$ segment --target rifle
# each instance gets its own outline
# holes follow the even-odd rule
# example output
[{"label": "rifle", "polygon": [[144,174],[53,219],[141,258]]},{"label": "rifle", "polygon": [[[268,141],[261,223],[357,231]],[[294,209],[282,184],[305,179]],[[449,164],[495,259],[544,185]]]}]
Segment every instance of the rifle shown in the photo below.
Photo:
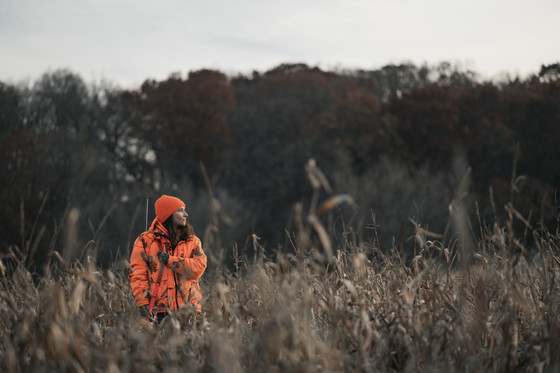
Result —
[{"label": "rifle", "polygon": [[160,267],[158,271],[158,275],[152,295],[148,311],[149,315],[153,317],[152,313],[155,302],[158,292],[162,277],[163,271],[163,270],[165,266],[162,262],[159,263]]},{"label": "rifle", "polygon": [[149,198],[146,199],[145,212],[145,231],[149,230],[148,229],[148,204]]},{"label": "rifle", "polygon": [[[160,267],[158,271],[158,275],[152,295],[149,306],[148,311],[149,316],[153,318],[152,312],[155,304],[155,300],[157,296],[162,277],[164,266],[166,266],[161,263],[160,262]],[[148,210],[149,198],[146,198],[145,213],[145,231],[149,230],[148,229]],[[152,321],[149,319],[148,317],[148,321]]]}]

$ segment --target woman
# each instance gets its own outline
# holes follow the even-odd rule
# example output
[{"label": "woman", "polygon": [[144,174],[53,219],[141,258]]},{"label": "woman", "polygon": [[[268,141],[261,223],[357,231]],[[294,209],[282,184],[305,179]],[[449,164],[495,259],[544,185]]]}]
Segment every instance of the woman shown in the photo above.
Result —
[{"label": "woman", "polygon": [[185,210],[185,203],[176,197],[162,195],[155,203],[156,216],[148,231],[141,234],[135,241],[130,261],[131,266],[130,281],[133,293],[140,311],[141,315],[155,321],[161,321],[166,314],[191,304],[197,312],[201,312],[201,303],[202,296],[198,281],[206,269],[207,258],[202,249],[200,239],[195,236],[192,227],[187,221],[188,214]]}]

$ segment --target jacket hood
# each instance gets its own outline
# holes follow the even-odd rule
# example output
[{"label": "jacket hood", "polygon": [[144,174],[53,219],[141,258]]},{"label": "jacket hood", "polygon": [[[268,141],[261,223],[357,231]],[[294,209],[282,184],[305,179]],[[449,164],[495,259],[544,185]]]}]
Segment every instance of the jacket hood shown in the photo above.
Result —
[{"label": "jacket hood", "polygon": [[155,233],[159,233],[163,234],[168,237],[169,237],[169,233],[167,229],[163,226],[163,224],[158,221],[157,216],[153,221],[150,226],[149,231],[153,231]]}]

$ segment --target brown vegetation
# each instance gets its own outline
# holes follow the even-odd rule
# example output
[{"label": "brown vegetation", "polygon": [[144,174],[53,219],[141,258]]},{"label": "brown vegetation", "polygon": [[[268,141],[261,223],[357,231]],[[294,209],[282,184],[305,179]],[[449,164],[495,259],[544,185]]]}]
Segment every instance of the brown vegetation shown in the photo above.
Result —
[{"label": "brown vegetation", "polygon": [[[263,74],[230,78],[219,72],[205,70],[191,73],[185,81],[177,74],[162,82],[147,81],[138,91],[125,92],[109,87],[87,87],[79,77],[63,69],[43,76],[31,89],[0,84],[0,199],[5,217],[0,234],[0,371],[224,371],[231,372],[396,371],[558,371],[560,367],[560,237],[556,191],[560,181],[560,109],[559,65],[542,66],[540,75],[500,84],[475,82],[472,72],[461,73],[447,64],[434,68],[399,65],[376,70],[333,73],[298,64],[282,65]],[[203,316],[183,310],[154,327],[140,317],[128,283],[128,257],[132,240],[144,227],[141,211],[148,196],[153,200],[164,192],[186,198],[188,212],[209,256],[209,268],[200,282],[204,293]]]},{"label": "brown vegetation", "polygon": [[[123,259],[106,270],[99,269],[90,255],[84,262],[69,263],[59,255],[44,276],[36,282],[26,269],[23,254],[14,245],[11,255],[0,262],[3,289],[0,293],[0,366],[3,371],[84,371],[101,372],[134,371],[320,372],[329,371],[405,372],[478,371],[557,371],[560,361],[560,283],[559,232],[532,230],[537,252],[531,255],[524,251],[523,240],[513,235],[512,219],[524,220],[511,205],[509,219],[504,226],[480,226],[482,238],[477,242],[467,239],[468,231],[458,232],[450,240],[416,225],[414,240],[418,252],[411,261],[404,261],[396,247],[385,255],[375,239],[365,241],[348,225],[338,238],[328,234],[320,218],[332,214],[341,203],[352,203],[350,196],[333,196],[304,216],[296,205],[295,228],[289,235],[294,251],[267,258],[256,236],[252,237],[254,257],[233,250],[234,269],[228,270],[209,246],[210,266],[201,283],[206,293],[203,316],[185,310],[167,318],[161,325],[152,326],[139,316],[126,276],[127,262]],[[314,202],[320,188],[327,187],[320,171],[310,162],[307,173],[315,191]],[[457,214],[454,220],[459,229],[461,218]],[[452,205],[456,212],[461,206]]]}]

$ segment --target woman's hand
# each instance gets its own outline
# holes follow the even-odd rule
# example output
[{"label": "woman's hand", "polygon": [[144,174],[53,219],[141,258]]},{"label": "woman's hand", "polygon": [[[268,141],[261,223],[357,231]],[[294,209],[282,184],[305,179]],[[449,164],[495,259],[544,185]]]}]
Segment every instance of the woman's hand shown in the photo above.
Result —
[{"label": "woman's hand", "polygon": [[160,251],[157,253],[157,257],[160,263],[161,263],[164,265],[166,265],[168,263],[169,259],[169,254],[166,254],[168,253],[164,251]]}]

